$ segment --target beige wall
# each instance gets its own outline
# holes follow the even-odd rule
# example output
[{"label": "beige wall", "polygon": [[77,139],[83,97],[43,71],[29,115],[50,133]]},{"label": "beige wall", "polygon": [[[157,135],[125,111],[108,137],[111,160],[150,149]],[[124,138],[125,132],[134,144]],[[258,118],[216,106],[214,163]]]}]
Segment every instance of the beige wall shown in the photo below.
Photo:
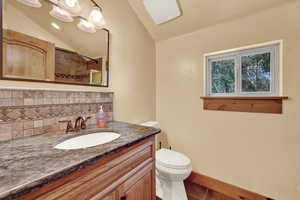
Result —
[{"label": "beige wall", "polygon": [[[295,200],[300,199],[300,171],[299,164],[300,142],[300,69],[299,65],[300,51],[300,4],[298,0],[277,8],[273,8],[257,14],[216,25],[185,35],[157,43],[157,117],[165,133],[169,143],[173,149],[180,151],[191,157],[193,164],[193,170],[232,184],[263,194],[278,200]],[[291,98],[284,103],[284,115],[209,111],[203,111],[203,101],[199,98],[203,93],[203,54],[216,51],[240,47],[246,45],[256,44],[279,39],[284,40],[283,92]]]},{"label": "beige wall", "polygon": [[144,27],[139,21],[129,6],[127,1],[113,0],[102,0],[98,2],[103,8],[107,23],[107,28],[111,30],[110,71],[110,88],[85,87],[68,85],[63,85],[20,82],[0,81],[0,87],[13,87],[40,88],[71,90],[98,91],[111,91],[115,92],[114,115],[116,120],[138,123],[155,118],[155,46],[154,42]]}]

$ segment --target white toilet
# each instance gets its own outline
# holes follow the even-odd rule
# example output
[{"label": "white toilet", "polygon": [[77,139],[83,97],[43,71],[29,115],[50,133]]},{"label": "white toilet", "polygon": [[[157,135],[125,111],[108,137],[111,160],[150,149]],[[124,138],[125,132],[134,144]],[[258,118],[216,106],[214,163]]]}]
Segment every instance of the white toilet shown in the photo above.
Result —
[{"label": "white toilet", "polygon": [[[161,149],[156,152],[156,192],[158,197],[163,200],[187,200],[187,197],[183,181],[191,174],[192,168],[191,161],[188,157],[181,153],[167,149]],[[147,122],[141,125],[150,126],[158,128],[158,122],[152,122]]]}]

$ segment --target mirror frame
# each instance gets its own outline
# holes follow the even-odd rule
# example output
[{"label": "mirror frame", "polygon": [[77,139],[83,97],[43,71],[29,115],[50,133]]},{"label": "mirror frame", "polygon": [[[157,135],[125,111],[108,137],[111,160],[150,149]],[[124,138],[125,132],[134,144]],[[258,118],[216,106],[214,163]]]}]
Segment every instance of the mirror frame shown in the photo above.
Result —
[{"label": "mirror frame", "polygon": [[80,83],[71,83],[55,81],[51,81],[35,80],[31,79],[13,78],[7,78],[3,76],[3,30],[3,0],[0,0],[0,28],[1,26],[0,33],[0,39],[1,43],[0,48],[0,61],[1,59],[0,68],[0,80],[18,81],[27,82],[47,83],[53,84],[68,85],[88,86],[91,87],[100,87],[107,88],[109,87],[110,77],[110,72],[109,68],[110,64],[110,32],[107,28],[100,29],[106,31],[108,36],[107,47],[107,60],[105,64],[105,65],[107,72],[107,85],[96,85]]}]

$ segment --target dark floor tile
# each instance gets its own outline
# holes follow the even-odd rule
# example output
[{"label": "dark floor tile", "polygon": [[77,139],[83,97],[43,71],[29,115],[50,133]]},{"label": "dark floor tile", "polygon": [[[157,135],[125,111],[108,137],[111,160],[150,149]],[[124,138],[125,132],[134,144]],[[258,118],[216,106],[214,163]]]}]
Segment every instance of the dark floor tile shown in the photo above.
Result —
[{"label": "dark floor tile", "polygon": [[[188,200],[234,200],[231,198],[227,197],[224,195],[214,191],[210,190],[206,188],[193,183],[187,182],[185,182],[185,186],[188,198]],[[155,200],[163,200],[157,197],[158,198]]]}]

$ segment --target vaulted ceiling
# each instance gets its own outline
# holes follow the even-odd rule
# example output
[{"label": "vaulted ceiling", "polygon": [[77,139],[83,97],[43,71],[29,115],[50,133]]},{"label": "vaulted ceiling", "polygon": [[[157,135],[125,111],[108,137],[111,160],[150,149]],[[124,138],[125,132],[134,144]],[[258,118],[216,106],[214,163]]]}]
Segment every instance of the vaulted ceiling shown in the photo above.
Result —
[{"label": "vaulted ceiling", "polygon": [[298,0],[178,0],[180,6],[183,13],[181,17],[160,25],[156,25],[152,20],[143,5],[143,0],[128,0],[131,6],[136,13],[139,18],[145,26],[155,40],[163,40],[172,37],[195,31],[206,27],[211,26],[227,21],[233,20],[237,18],[247,16],[263,10],[278,6],[282,4]]}]

